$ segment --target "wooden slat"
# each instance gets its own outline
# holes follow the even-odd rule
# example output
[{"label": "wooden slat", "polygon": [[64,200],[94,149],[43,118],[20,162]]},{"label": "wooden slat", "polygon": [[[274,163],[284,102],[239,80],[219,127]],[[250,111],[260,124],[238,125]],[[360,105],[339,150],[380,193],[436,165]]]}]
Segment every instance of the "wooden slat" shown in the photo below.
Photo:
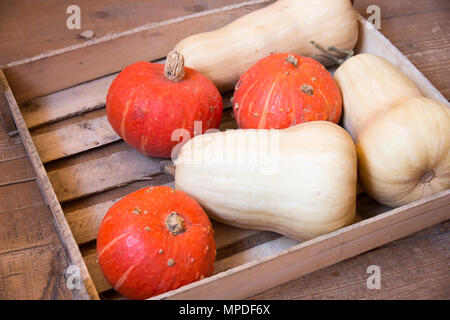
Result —
[{"label": "wooden slat", "polygon": [[0,186],[9,184],[13,184],[23,182],[34,180],[35,176],[36,176],[33,168],[29,159],[27,158],[21,158],[17,159],[8,161],[0,162]]},{"label": "wooden slat", "polygon": [[72,200],[92,194],[107,190],[116,186],[148,178],[154,175],[161,173],[160,166],[160,159],[146,157],[135,150],[129,149],[130,150],[115,153],[107,157],[84,162],[70,167],[48,172],[48,176],[55,191],[57,198],[61,202]]},{"label": "wooden slat", "polygon": [[[119,33],[113,33],[97,39],[89,40],[80,44],[53,51],[21,61],[9,63],[3,66],[4,71],[13,89],[17,101],[22,102],[60,90],[77,84],[113,73],[136,61],[150,61],[162,58],[172,49],[177,42],[189,35],[200,32],[207,31],[223,26],[252,10],[264,7],[274,0],[252,0],[216,9],[203,11],[157,23],[152,23]],[[84,72],[79,72],[81,67]]]},{"label": "wooden slat", "polygon": [[[86,42],[80,35],[84,30],[91,30],[95,33],[94,37],[99,38],[112,32],[116,33],[121,32],[149,23],[159,22],[191,14],[242,2],[243,0],[155,0],[110,0],[106,2],[87,0],[77,0],[76,2],[68,0],[46,0],[41,2],[26,0],[0,1],[0,47],[0,65],[13,61],[31,57],[46,51],[58,49]],[[65,21],[69,16],[66,12],[67,7],[72,4],[77,4],[81,10],[81,30],[68,30]]]},{"label": "wooden slat", "polygon": [[[105,113],[105,109],[101,109],[87,114],[82,114],[85,116],[90,115],[89,120],[82,117],[76,117],[66,121],[62,121],[45,127],[32,132],[32,137],[37,150],[43,163],[45,163],[73,155],[117,141],[121,139],[110,126]],[[225,101],[225,110],[220,128],[222,130],[238,127],[233,122],[231,103],[228,97]]]},{"label": "wooden slat", "polygon": [[[195,297],[207,297],[211,299],[239,299],[247,297],[294,279],[300,276],[317,270],[405,236],[409,234],[450,218],[450,189],[440,193],[401,207],[334,232],[294,246],[273,256],[248,263],[168,293],[155,297],[155,299],[195,299]],[[236,283],[245,283],[245,286],[236,286]]]},{"label": "wooden slat", "polygon": [[225,271],[256,260],[266,258],[270,256],[278,253],[283,250],[291,247],[299,243],[298,241],[290,239],[286,237],[280,237],[280,238],[255,246],[247,250],[245,250],[223,259],[217,261],[215,265],[214,274],[218,274]]},{"label": "wooden slat", "polygon": [[4,186],[0,186],[0,213],[4,212],[8,212],[15,209],[22,209],[34,206],[38,206],[44,203],[39,187],[36,181],[23,182],[25,183],[8,185]]},{"label": "wooden slat", "polygon": [[94,80],[63,90],[38,98],[23,103],[20,108],[28,128],[30,129],[61,120],[100,108],[104,107],[109,86],[118,73]]},{"label": "wooden slat", "polygon": [[[0,213],[0,256],[8,254],[8,253],[21,250],[25,248],[42,246],[60,243],[56,234],[54,234],[54,229],[52,215],[48,207],[41,200],[41,204],[28,205],[25,207],[14,209]],[[32,216],[40,215],[41,219],[31,219]],[[48,236],[53,233],[55,236]]]},{"label": "wooden slat", "polygon": [[50,207],[54,220],[54,224],[68,256],[72,264],[78,266],[83,284],[83,288],[73,293],[75,298],[82,299],[99,299],[98,295],[80,253],[63,213],[39,156],[34,145],[30,134],[27,128],[16,101],[2,70],[0,68],[0,76],[1,90],[4,93],[21,138],[36,174],[38,184],[46,203]]},{"label": "wooden slat", "polygon": [[81,120],[77,123],[64,126],[54,130],[43,133],[33,134],[32,137],[42,162],[45,163],[88,150],[117,141],[121,139],[110,126],[105,114],[96,118],[87,120]]},{"label": "wooden slat", "polygon": [[5,128],[8,135],[12,135],[16,132],[17,132],[14,121],[10,112],[5,96],[2,94],[0,94],[0,119],[2,122]]},{"label": "wooden slat", "polygon": [[27,299],[38,300],[45,299],[52,300],[59,299],[63,300],[74,299],[73,295],[66,285],[66,280],[64,276],[64,270],[69,266],[70,262],[66,256],[64,248],[59,244],[40,245],[6,253],[0,255],[0,299],[17,300]]},{"label": "wooden slat", "polygon": [[19,135],[9,136],[4,128],[0,126],[0,162],[23,158],[26,156],[26,152],[22,143],[21,139]]},{"label": "wooden slat", "polygon": [[88,255],[84,257],[85,261],[85,263],[87,266],[90,274],[92,278],[99,293],[108,290],[112,288],[105,278],[97,262],[97,259],[95,251],[94,253]]}]

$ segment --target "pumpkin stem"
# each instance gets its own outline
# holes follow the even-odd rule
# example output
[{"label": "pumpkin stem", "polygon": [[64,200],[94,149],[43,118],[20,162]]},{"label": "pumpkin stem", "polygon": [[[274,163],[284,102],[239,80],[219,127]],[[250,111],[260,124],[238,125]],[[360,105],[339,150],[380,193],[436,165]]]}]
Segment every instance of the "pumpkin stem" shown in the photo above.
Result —
[{"label": "pumpkin stem", "polygon": [[293,56],[295,55],[289,54],[287,58],[286,57],[286,61],[290,63],[296,67],[298,66],[298,59]]},{"label": "pumpkin stem", "polygon": [[432,170],[428,170],[430,171],[426,171],[422,176],[420,182],[423,183],[429,183],[435,176],[435,172]]},{"label": "pumpkin stem", "polygon": [[[332,46],[328,48],[328,50],[325,49],[320,45],[314,41],[310,41],[311,44],[318,49],[323,53],[325,57],[331,60],[336,64],[342,65],[340,64],[342,64],[348,59],[354,55],[354,51],[352,50],[345,50],[337,48]],[[343,58],[339,58],[329,52],[334,52],[340,54],[344,54],[347,55]]]},{"label": "pumpkin stem", "polygon": [[166,219],[166,226],[170,233],[175,236],[186,231],[184,223],[184,219],[181,216],[181,215],[176,212],[171,212]]},{"label": "pumpkin stem", "polygon": [[175,51],[171,51],[167,56],[165,66],[164,73],[167,79],[177,82],[182,81],[185,75],[184,68],[184,58],[182,55]]}]

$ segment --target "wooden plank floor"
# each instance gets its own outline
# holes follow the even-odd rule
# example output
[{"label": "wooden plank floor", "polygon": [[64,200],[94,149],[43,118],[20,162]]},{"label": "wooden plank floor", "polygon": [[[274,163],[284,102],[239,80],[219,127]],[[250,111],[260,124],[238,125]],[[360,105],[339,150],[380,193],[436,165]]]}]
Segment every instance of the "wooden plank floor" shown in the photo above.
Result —
[{"label": "wooden plank floor", "polygon": [[[448,262],[450,257],[450,222],[448,221],[353,258],[305,276],[252,297],[256,299],[450,299],[450,271]],[[64,282],[64,272],[68,266],[68,260],[54,228],[50,211],[44,203],[34,178],[34,174],[19,137],[9,137],[5,132],[4,126],[0,125],[0,299],[71,299],[72,295]],[[450,2],[446,0],[355,0],[355,9],[367,18],[366,7],[376,3],[381,9],[381,30],[446,97],[450,99]],[[49,33],[41,32],[44,25],[36,36],[9,37],[0,42],[0,60],[4,63],[39,53],[44,50],[57,48],[79,40],[74,33],[73,39],[67,39],[56,29]],[[368,290],[366,286],[367,275],[366,270],[369,265],[378,265],[381,270],[381,290]],[[87,1],[85,5],[93,15],[92,28],[96,28],[95,19],[100,19],[104,28],[109,13],[115,10],[114,4],[110,10],[89,6]],[[208,1],[201,0],[191,1],[179,0],[166,3],[187,3],[179,6],[185,10],[198,10],[210,6]],[[9,12],[8,20],[0,19],[0,21],[18,21],[21,13],[20,4],[25,1],[17,1],[17,8],[8,7],[0,12]],[[135,0],[126,5],[121,3],[120,12],[129,12],[133,17],[144,11],[134,12]],[[117,30],[134,27],[133,23],[127,26],[116,18],[111,18]],[[23,57],[14,58],[25,52],[31,52]],[[129,19],[137,24],[142,24],[141,20]],[[169,10],[170,5],[165,5],[164,10]],[[24,30],[29,33],[37,29]],[[177,12],[168,12],[168,16]]]}]

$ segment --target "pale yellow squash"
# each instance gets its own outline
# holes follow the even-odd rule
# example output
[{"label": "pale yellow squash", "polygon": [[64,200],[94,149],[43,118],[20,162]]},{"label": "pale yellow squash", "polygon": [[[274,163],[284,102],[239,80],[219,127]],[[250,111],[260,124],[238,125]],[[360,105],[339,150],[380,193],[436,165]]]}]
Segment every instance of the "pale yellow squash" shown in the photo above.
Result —
[{"label": "pale yellow squash", "polygon": [[358,25],[356,15],[349,0],[279,0],[274,3],[262,9],[255,11],[236,20],[224,27],[213,31],[194,35],[183,40],[176,45],[175,50],[184,56],[186,66],[193,68],[210,78],[221,91],[231,90],[234,86],[242,73],[259,60],[274,52],[289,52],[311,57],[321,55],[320,51],[309,42],[314,40],[325,48],[332,46],[342,49],[352,49],[356,44],[358,37]]},{"label": "pale yellow squash", "polygon": [[357,142],[357,148],[359,167],[359,178],[365,191],[378,202],[391,206],[403,205],[444,190],[450,188],[450,108],[436,101],[422,97],[413,97],[404,100],[389,110],[374,119],[361,133]]},{"label": "pale yellow squash", "polygon": [[244,228],[274,231],[299,240],[312,238],[338,229],[352,222],[355,216],[357,167],[355,146],[349,134],[339,126],[330,122],[316,121],[281,130],[235,130],[198,136],[188,142],[183,146],[176,162],[175,179],[175,186],[196,199],[212,218],[228,224]]},{"label": "pale yellow squash", "polygon": [[345,129],[351,134],[355,141],[363,128],[377,115],[390,108],[405,98],[413,96],[420,97],[422,92],[415,86],[409,78],[384,58],[368,53],[356,55],[345,62],[336,70],[334,77],[341,91],[343,99],[343,124]]}]

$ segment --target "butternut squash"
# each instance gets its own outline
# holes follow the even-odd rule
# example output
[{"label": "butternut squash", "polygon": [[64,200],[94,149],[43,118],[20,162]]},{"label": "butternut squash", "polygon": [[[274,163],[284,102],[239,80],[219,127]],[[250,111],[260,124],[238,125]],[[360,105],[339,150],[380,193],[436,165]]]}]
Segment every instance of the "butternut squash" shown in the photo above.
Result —
[{"label": "butternut squash", "polygon": [[204,74],[214,82],[220,91],[231,90],[238,80],[241,74],[259,60],[274,52],[283,52],[294,53],[310,57],[321,56],[321,52],[309,42],[314,40],[325,48],[333,46],[342,49],[351,49],[355,46],[358,36],[358,25],[356,15],[349,0],[279,0],[273,4],[244,16],[236,20],[224,27],[213,31],[197,34],[186,38],[177,44],[174,50],[183,55],[187,66],[192,68]]},{"label": "butternut squash", "polygon": [[312,121],[282,130],[248,129],[231,130],[198,136],[186,143],[182,148],[176,161],[175,186],[195,199],[213,219],[232,225],[245,228],[274,231],[298,240],[309,239],[335,230],[352,222],[355,216],[357,167],[355,146],[349,134],[336,124],[325,121]]},{"label": "butternut squash", "polygon": [[450,188],[450,108],[436,101],[422,97],[411,97],[404,100],[379,116],[362,131],[357,142],[357,149],[360,181],[365,191],[377,201],[392,207],[402,205]]},{"label": "butternut squash", "polygon": [[358,159],[359,181],[364,190],[376,201],[392,207],[403,205],[444,190],[450,187],[450,114],[449,107],[431,99],[425,98],[409,78],[385,59],[372,54],[357,54],[342,64],[335,73],[335,79],[342,93],[344,110],[343,123],[345,128],[352,136],[356,142]]}]

